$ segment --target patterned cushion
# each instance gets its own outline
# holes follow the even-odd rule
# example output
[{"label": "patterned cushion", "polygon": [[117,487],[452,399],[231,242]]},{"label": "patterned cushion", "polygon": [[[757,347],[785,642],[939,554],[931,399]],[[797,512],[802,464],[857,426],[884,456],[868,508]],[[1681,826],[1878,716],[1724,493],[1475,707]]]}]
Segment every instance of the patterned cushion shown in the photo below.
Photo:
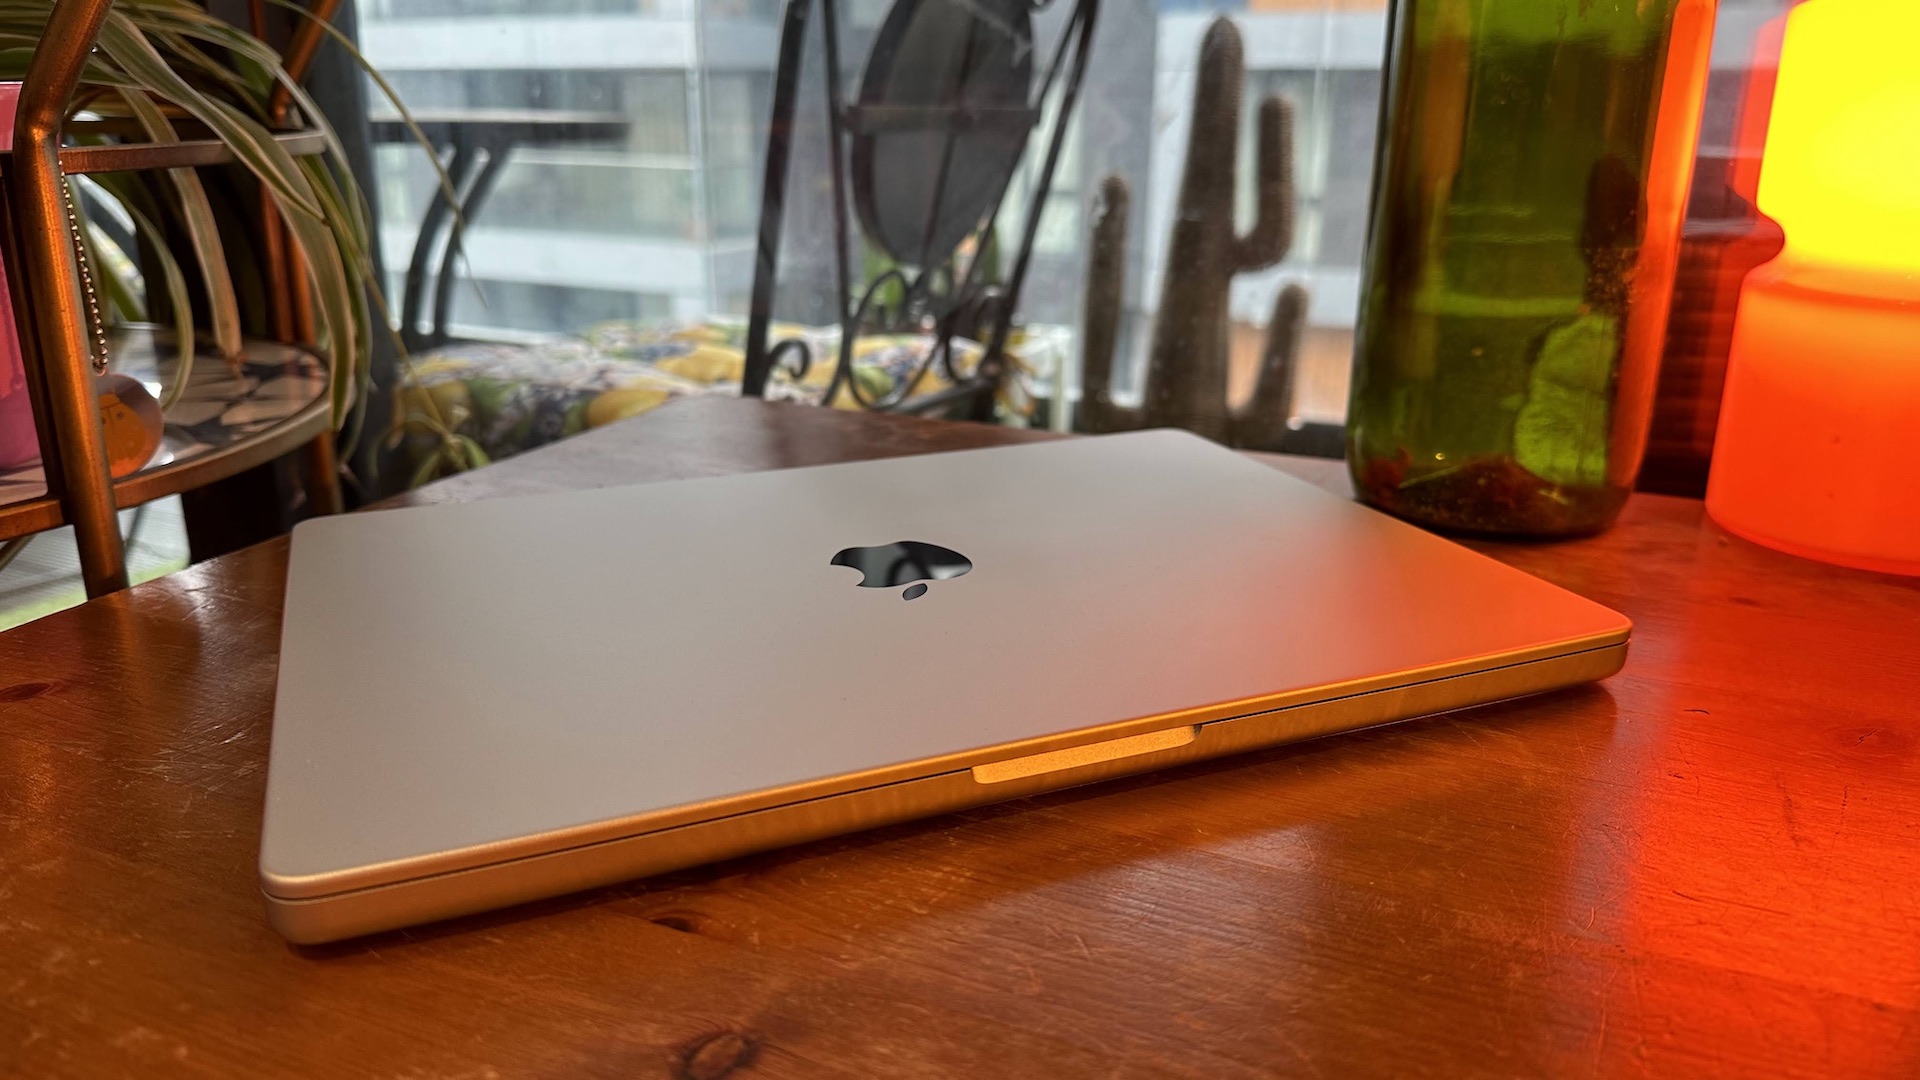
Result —
[{"label": "patterned cushion", "polygon": [[[476,342],[453,343],[413,359],[411,380],[397,392],[395,415],[412,440],[416,459],[436,446],[432,416],[455,433],[472,439],[494,460],[647,411],[678,396],[707,393],[738,395],[744,364],[745,322],[713,320],[669,325],[613,322],[596,325],[582,336],[529,345]],[[935,343],[930,335],[878,335],[861,338],[854,346],[854,376],[868,401],[884,398],[914,371]],[[796,338],[806,343],[813,359],[803,378],[795,379],[784,356],[767,389],[767,398],[820,405],[838,359],[839,330],[777,323],[770,334],[775,342]],[[965,375],[985,351],[977,342],[955,338],[955,370]],[[912,396],[934,393],[951,385],[935,362],[912,390]],[[843,386],[832,404],[839,408],[860,408],[850,389]],[[1002,405],[1024,414],[1027,396],[1002,394]]]}]

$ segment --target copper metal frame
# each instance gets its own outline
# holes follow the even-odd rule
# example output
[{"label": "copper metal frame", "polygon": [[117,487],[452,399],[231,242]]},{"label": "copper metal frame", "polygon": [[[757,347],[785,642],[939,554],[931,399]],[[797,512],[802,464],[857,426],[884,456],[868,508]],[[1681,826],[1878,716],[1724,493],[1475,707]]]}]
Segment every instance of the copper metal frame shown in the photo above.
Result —
[{"label": "copper metal frame", "polygon": [[[116,484],[110,476],[94,386],[81,291],[64,199],[66,173],[206,165],[232,160],[225,147],[212,140],[194,140],[165,147],[140,145],[62,149],[66,115],[85,64],[111,6],[111,0],[57,0],[28,68],[20,93],[10,161],[6,165],[0,236],[49,496],[9,508],[0,535],[20,535],[66,522],[74,527],[85,587],[90,598],[126,588],[128,580],[116,509],[208,482],[285,453],[306,441],[315,507],[325,512],[339,509],[340,499],[329,418],[325,409],[310,408],[260,438],[174,467],[140,473]],[[276,333],[285,344],[311,338],[311,327],[292,325],[302,306],[291,289],[275,294]],[[321,28],[309,21],[296,31],[286,68],[298,79],[318,46]],[[304,270],[290,244],[269,251],[269,277],[296,281]],[[325,148],[318,132],[293,132],[280,137],[291,153],[312,154]],[[314,13],[326,18],[338,0],[321,0]]]},{"label": "copper metal frame", "polygon": [[[218,139],[186,139],[168,144],[117,144],[62,147],[59,152],[60,169],[66,175],[214,165],[232,162],[235,158],[230,148]],[[274,139],[293,156],[318,155],[326,150],[326,137],[318,131],[301,130],[277,133]]]},{"label": "copper metal frame", "polygon": [[102,428],[95,398],[78,272],[65,209],[64,180],[58,155],[66,107],[110,6],[110,0],[69,0],[56,4],[26,73],[16,116],[12,160],[7,179],[18,225],[17,250],[9,278],[49,490],[58,493],[67,520],[74,526],[87,593],[91,596],[126,588],[127,576]]},{"label": "copper metal frame", "polygon": [[[119,510],[199,487],[300,450],[312,475],[331,475],[332,465],[312,460],[315,448],[324,442],[329,457],[333,453],[330,398],[323,393],[299,412],[262,433],[229,446],[156,467],[147,468],[113,483],[112,495]],[[39,498],[9,504],[0,519],[0,542],[66,525],[62,501],[51,494]],[[320,492],[312,493],[316,513],[340,512],[337,500],[330,509]]]}]

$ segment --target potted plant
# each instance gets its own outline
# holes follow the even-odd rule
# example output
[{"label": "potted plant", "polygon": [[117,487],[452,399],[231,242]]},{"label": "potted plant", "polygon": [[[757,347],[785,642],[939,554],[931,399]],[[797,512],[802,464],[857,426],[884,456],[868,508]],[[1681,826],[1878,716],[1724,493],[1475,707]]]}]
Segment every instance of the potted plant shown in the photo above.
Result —
[{"label": "potted plant", "polygon": [[[269,201],[306,270],[302,288],[312,311],[312,342],[327,364],[333,423],[351,443],[359,435],[374,333],[393,333],[372,255],[372,218],[333,129],[273,47],[188,0],[118,0],[107,13],[72,100],[66,129],[75,143],[217,138],[231,151],[237,175],[257,184],[258,197]],[[70,179],[81,265],[100,295],[100,318],[117,324],[162,319],[171,327],[173,364],[163,403],[170,405],[186,386],[198,346],[230,360],[240,355],[244,330],[272,325],[259,282],[267,275],[261,222],[275,215],[244,215],[235,205],[233,176],[173,168],[99,173]],[[22,80],[55,6],[54,0],[0,0],[0,80]],[[269,0],[347,48],[405,118],[407,114],[389,85],[329,22],[286,0]],[[460,437],[447,432],[430,409],[409,419],[443,434],[447,459],[456,467],[477,461]],[[325,143],[320,154],[297,154],[279,137],[292,128],[307,128]]]}]

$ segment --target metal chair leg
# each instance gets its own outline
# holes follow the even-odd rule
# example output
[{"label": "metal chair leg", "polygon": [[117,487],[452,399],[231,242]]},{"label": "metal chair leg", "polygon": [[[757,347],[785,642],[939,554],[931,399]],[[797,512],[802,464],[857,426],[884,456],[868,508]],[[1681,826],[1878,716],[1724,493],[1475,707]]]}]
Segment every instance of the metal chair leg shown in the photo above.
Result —
[{"label": "metal chair leg", "polygon": [[512,151],[512,143],[503,137],[484,146],[485,160],[461,194],[462,202],[458,219],[449,222],[438,275],[434,283],[430,329],[424,343],[430,346],[444,345],[450,340],[449,324],[453,294],[463,249],[464,229],[471,226],[498,180]]},{"label": "metal chair leg", "polygon": [[[762,187],[762,195],[741,395],[763,398],[773,363],[769,334],[783,228],[789,158],[792,145],[794,114],[812,0],[788,0],[783,21]],[[843,294],[840,302],[843,310],[847,301]]]},{"label": "metal chair leg", "polygon": [[[409,350],[418,350],[426,346],[426,333],[420,329],[419,323],[427,305],[426,278],[443,229],[452,229],[457,208],[444,189],[436,189],[423,215],[405,279],[402,296],[402,337]],[[480,149],[461,131],[456,131],[452,141],[452,156],[446,166],[453,196],[462,201],[481,159]]]}]

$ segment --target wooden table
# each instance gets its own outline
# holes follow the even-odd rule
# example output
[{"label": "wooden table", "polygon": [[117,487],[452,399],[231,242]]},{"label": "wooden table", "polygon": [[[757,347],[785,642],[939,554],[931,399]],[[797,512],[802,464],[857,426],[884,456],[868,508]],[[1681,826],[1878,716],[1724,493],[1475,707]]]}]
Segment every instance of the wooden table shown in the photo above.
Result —
[{"label": "wooden table", "polygon": [[[1608,535],[1575,543],[1478,546],[1500,558],[1628,613],[1638,626],[1626,671],[1604,684],[916,823],[550,902],[320,949],[287,947],[266,926],[254,874],[286,548],[270,542],[0,635],[0,1066],[24,1076],[722,1077],[1587,1076],[1920,1076],[1920,583],[1800,562],[1733,539],[1705,522],[1699,502],[1640,496]],[[915,453],[1041,437],[1001,429],[701,398],[424,489],[410,501],[429,502]],[[1339,487],[1332,463],[1276,459],[1275,465]]]}]

